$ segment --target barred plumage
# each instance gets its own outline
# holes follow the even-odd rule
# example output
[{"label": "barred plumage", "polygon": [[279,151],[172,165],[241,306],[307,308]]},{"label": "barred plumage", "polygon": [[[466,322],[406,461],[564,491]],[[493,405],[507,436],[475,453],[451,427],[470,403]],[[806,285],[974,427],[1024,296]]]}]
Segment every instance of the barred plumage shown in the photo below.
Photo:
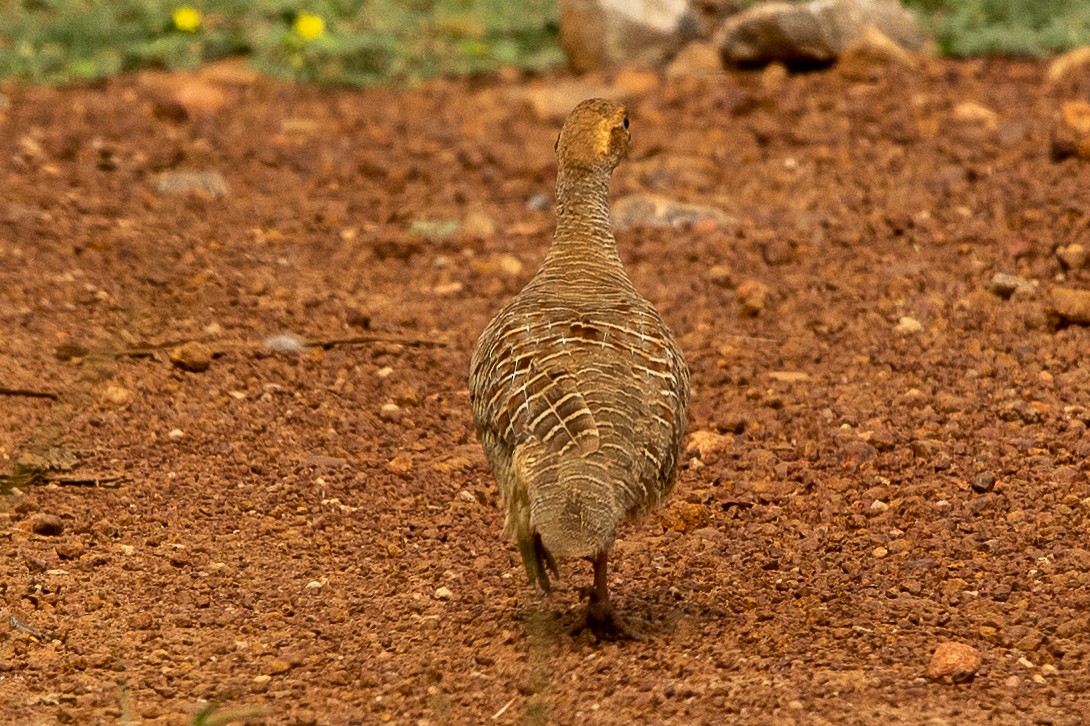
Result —
[{"label": "barred plumage", "polygon": [[595,580],[588,617],[591,627],[613,628],[614,622],[606,585],[606,561],[620,521],[644,514],[672,489],[689,402],[689,375],[680,349],[655,308],[635,290],[620,261],[609,223],[608,189],[611,173],[628,149],[628,117],[624,106],[597,98],[579,104],[569,116],[558,139],[557,228],[542,268],[524,289],[495,316],[478,341],[470,371],[471,402],[478,431],[506,510],[506,528],[516,539],[530,578],[549,590],[547,568],[556,573],[554,558],[589,558],[595,562]]}]

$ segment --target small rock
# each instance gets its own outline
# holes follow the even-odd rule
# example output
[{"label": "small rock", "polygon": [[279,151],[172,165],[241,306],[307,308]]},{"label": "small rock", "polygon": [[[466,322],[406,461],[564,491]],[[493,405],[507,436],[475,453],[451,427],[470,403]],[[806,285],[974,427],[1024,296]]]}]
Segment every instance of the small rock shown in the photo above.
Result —
[{"label": "small rock", "polygon": [[1060,119],[1058,124],[1054,126],[1052,133],[1050,155],[1052,160],[1057,162],[1072,156],[1076,156],[1082,159],[1090,159],[1090,103],[1084,100],[1065,101],[1061,107]]},{"label": "small rock", "polygon": [[86,549],[82,543],[78,542],[68,542],[70,543],[59,544],[54,548],[58,556],[64,560],[74,560],[78,559],[85,553]]},{"label": "small rock", "polygon": [[678,31],[686,17],[688,6],[687,0],[632,0],[621,2],[614,0],[559,0],[560,39],[572,69],[580,73],[622,66],[639,67],[655,67],[677,50],[685,38]]},{"label": "small rock", "polygon": [[417,219],[412,221],[409,231],[410,236],[421,237],[433,241],[441,240],[449,237],[455,234],[460,228],[460,224],[459,220],[453,219],[442,219],[438,220],[424,219]]},{"label": "small rock", "polygon": [[713,44],[704,42],[693,42],[682,48],[666,68],[665,75],[670,78],[683,77],[698,77],[721,76],[726,74],[718,52]]},{"label": "small rock", "polygon": [[675,500],[667,508],[662,517],[663,524],[667,529],[679,532],[693,532],[707,526],[710,518],[708,508],[701,504]]},{"label": "small rock", "polygon": [[439,600],[444,601],[448,601],[453,597],[453,593],[450,589],[445,586],[441,586],[435,590],[434,597]]},{"label": "small rock", "polygon": [[871,504],[869,508],[872,513],[878,514],[883,513],[889,510],[889,504],[883,500],[875,499]]},{"label": "small rock", "polygon": [[799,383],[809,381],[811,376],[808,373],[799,371],[771,371],[767,374],[768,378],[774,381],[788,383]]},{"label": "small rock", "polygon": [[412,471],[413,465],[413,461],[411,455],[407,453],[403,453],[396,456],[387,463],[386,468],[393,473],[401,475],[407,475]]},{"label": "small rock", "polygon": [[734,286],[734,278],[733,271],[728,265],[713,265],[706,273],[709,281],[720,287],[729,288]]},{"label": "small rock", "polygon": [[516,257],[512,255],[506,254],[500,256],[497,260],[497,264],[500,270],[508,276],[515,277],[521,274],[523,270],[523,263]]},{"label": "small rock", "polygon": [[1057,251],[1057,255],[1067,269],[1072,270],[1078,270],[1090,266],[1090,251],[1080,243],[1074,243],[1065,247],[1060,247]]},{"label": "small rock", "polygon": [[113,381],[109,381],[99,389],[99,397],[102,402],[111,405],[120,406],[129,402],[132,398],[132,394],[130,390]]},{"label": "small rock", "polygon": [[309,581],[305,587],[305,589],[310,590],[319,590],[323,588],[325,583],[318,581]]},{"label": "small rock", "polygon": [[1050,63],[1046,73],[1046,85],[1050,87],[1056,85],[1071,72],[1090,66],[1090,46],[1083,46],[1069,51],[1054,58]]},{"label": "small rock", "polygon": [[288,672],[292,666],[288,661],[280,658],[272,658],[267,662],[266,669],[267,674],[272,675],[279,675]]},{"label": "small rock", "polygon": [[180,441],[184,436],[184,432],[180,429],[176,428],[168,431],[167,438],[171,441]]},{"label": "small rock", "polygon": [[1045,664],[1041,665],[1041,673],[1043,676],[1050,677],[1058,675],[1059,671],[1057,667],[1051,664]]},{"label": "small rock", "polygon": [[655,194],[637,193],[619,199],[613,204],[612,215],[615,228],[621,230],[642,226],[655,227],[670,227],[674,228],[702,223],[709,223],[717,227],[737,223],[736,219],[716,208],[681,202]]},{"label": "small rock", "polygon": [[77,344],[68,343],[58,345],[53,352],[57,360],[64,362],[85,357],[89,353],[89,349]]},{"label": "small rock", "polygon": [[312,453],[303,460],[303,464],[307,467],[316,467],[324,469],[342,469],[345,467],[351,467],[352,462],[347,459],[339,457],[332,457],[325,453]]},{"label": "small rock", "polygon": [[461,229],[463,234],[471,238],[484,239],[489,239],[496,235],[496,225],[494,220],[486,213],[480,210],[472,210],[465,217],[462,223]]},{"label": "small rock", "polygon": [[31,531],[36,534],[44,536],[60,536],[64,530],[64,524],[60,517],[51,514],[43,513],[36,513],[30,520]]},{"label": "small rock", "polygon": [[188,342],[170,350],[169,359],[175,367],[188,372],[203,372],[208,370],[212,361],[212,353],[208,347],[198,342]]},{"label": "small rock", "polygon": [[889,552],[887,548],[883,546],[877,546],[872,552],[872,556],[878,559],[882,559],[888,556]]},{"label": "small rock", "polygon": [[971,485],[972,490],[977,493],[986,493],[990,492],[995,488],[996,478],[993,474],[985,473],[976,476]]},{"label": "small rock", "polygon": [[704,463],[709,463],[715,459],[719,453],[727,449],[733,445],[733,438],[716,432],[703,430],[690,433],[686,451],[686,457],[690,457],[695,453]]},{"label": "small rock", "polygon": [[266,685],[272,680],[272,676],[267,674],[262,674],[255,676],[252,680],[255,684],[262,685]]},{"label": "small rock", "polygon": [[402,408],[395,403],[389,402],[382,405],[379,412],[379,418],[385,421],[392,422],[397,422],[401,420],[402,414]]},{"label": "small rock", "polygon": [[998,115],[992,110],[976,102],[970,101],[958,103],[954,109],[953,115],[956,120],[967,123],[978,124],[992,130],[998,128]]},{"label": "small rock", "polygon": [[1065,101],[1061,107],[1061,115],[1064,125],[1069,129],[1077,134],[1081,135],[1090,134],[1090,102],[1079,100]]},{"label": "small rock", "polygon": [[1090,325],[1090,290],[1057,287],[1052,289],[1049,299],[1049,312],[1064,322],[1085,325]]},{"label": "small rock", "polygon": [[753,317],[758,315],[764,310],[771,291],[768,286],[758,280],[747,279],[737,287],[736,292],[741,314],[746,317]]},{"label": "small rock", "polygon": [[285,353],[298,354],[304,352],[306,348],[306,343],[304,339],[292,333],[283,333],[266,338],[263,342],[263,346],[268,350],[274,353]]},{"label": "small rock", "polygon": [[936,649],[932,657],[928,670],[928,676],[934,680],[942,680],[949,679],[955,682],[963,682],[973,678],[982,665],[982,656],[976,648],[959,642],[948,641],[940,644]]},{"label": "small rock", "polygon": [[153,183],[156,190],[161,194],[174,195],[190,193],[194,193],[215,198],[226,196],[229,190],[227,183],[223,176],[217,171],[169,171],[158,174],[155,178]]},{"label": "small rock", "polygon": [[715,41],[724,63],[744,65],[763,64],[773,61],[806,64],[831,62],[847,50],[870,26],[903,48],[916,51],[923,45],[924,36],[914,16],[895,0],[813,0],[803,3],[767,2],[754,5],[728,18],[718,31]]},{"label": "small rock", "polygon": [[530,196],[525,203],[525,208],[529,211],[547,211],[550,207],[550,200],[548,195],[544,193],[537,193]]},{"label": "small rock", "polygon": [[917,320],[911,317],[901,317],[894,328],[895,332],[905,335],[910,335],[919,333],[923,331],[923,325]]},{"label": "small rock", "polygon": [[1022,290],[1036,290],[1036,282],[1032,282],[1022,277],[1005,273],[996,273],[992,278],[989,284],[988,290],[1001,298],[1008,299],[1017,291]]},{"label": "small rock", "polygon": [[918,66],[917,59],[875,27],[868,25],[860,36],[847,47],[837,62],[837,71],[846,78],[853,80],[875,80],[879,71],[891,67],[898,67],[912,69]]}]

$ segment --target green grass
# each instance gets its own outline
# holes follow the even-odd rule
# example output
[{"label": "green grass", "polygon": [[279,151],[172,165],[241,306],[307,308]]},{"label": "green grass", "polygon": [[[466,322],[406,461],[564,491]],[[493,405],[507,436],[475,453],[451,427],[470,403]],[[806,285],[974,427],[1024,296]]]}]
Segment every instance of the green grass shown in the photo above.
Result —
[{"label": "green grass", "polygon": [[[145,67],[188,68],[230,55],[247,55],[255,67],[274,76],[308,82],[361,85],[383,82],[410,82],[433,76],[491,72],[505,65],[536,70],[564,62],[557,40],[555,0],[317,0],[298,2],[267,0],[0,0],[0,76],[40,83],[61,83],[98,78]],[[318,15],[324,23],[324,33],[307,39],[293,27],[300,14]],[[177,28],[173,13],[185,5],[200,13],[200,24],[194,31]]]},{"label": "green grass", "polygon": [[941,51],[946,55],[963,56],[990,54],[1042,56],[1090,44],[1090,3],[1086,0],[905,0],[905,4],[918,13],[926,27],[934,33]]},{"label": "green grass", "polygon": [[[37,83],[62,83],[99,78],[145,67],[189,68],[230,55],[246,55],[255,68],[283,79],[334,84],[411,83],[426,77],[494,72],[505,65],[534,71],[563,63],[557,35],[557,0],[225,0],[0,0],[0,78],[14,78]],[[986,53],[1039,56],[1090,44],[1090,0],[903,0],[935,35],[944,54],[962,56]],[[302,13],[320,17],[325,31],[308,38],[300,34],[294,24]],[[189,5],[200,14],[199,26],[191,30],[177,27],[175,11]]]}]

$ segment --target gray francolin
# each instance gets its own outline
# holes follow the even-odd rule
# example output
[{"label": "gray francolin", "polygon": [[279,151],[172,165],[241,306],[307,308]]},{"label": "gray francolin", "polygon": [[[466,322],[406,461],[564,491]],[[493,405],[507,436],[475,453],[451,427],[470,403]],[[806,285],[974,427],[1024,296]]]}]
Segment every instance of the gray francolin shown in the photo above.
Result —
[{"label": "gray francolin", "polygon": [[556,226],[553,242],[537,275],[492,320],[476,344],[470,372],[471,403],[477,429],[506,511],[506,528],[516,541],[530,580],[550,591],[548,570],[557,576],[556,559],[588,558],[595,570],[586,624],[599,635],[620,633],[607,588],[607,559],[620,522],[637,518],[655,506],[673,487],[689,402],[689,374],[681,351],[656,309],[637,292],[622,266],[610,225],[608,190],[612,171],[626,154],[630,139],[628,111],[618,103],[596,98],[582,102],[570,113],[557,139]]}]

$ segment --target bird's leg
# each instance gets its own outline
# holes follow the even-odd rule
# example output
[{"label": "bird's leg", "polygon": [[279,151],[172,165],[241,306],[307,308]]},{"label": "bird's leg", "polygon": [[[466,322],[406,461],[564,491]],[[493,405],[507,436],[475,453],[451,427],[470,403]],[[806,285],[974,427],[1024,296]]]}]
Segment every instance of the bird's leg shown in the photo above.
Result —
[{"label": "bird's leg", "polygon": [[588,597],[588,605],[585,622],[576,628],[576,632],[589,628],[598,639],[619,640],[623,639],[636,640],[643,639],[640,634],[629,627],[617,616],[609,595],[607,576],[608,552],[603,551],[597,555],[593,561],[594,573],[593,586],[583,590],[583,594]]},{"label": "bird's leg", "polygon": [[592,587],[588,594],[588,625],[593,629],[596,624],[604,624],[613,621],[614,612],[609,596],[607,577],[608,552],[601,552],[593,562],[594,579]]},{"label": "bird's leg", "polygon": [[550,553],[544,546],[540,534],[535,532],[533,536],[533,548],[536,561],[536,569],[540,585],[546,593],[551,592],[551,586],[548,575],[549,570],[555,577],[559,577],[559,573],[555,560]]}]

